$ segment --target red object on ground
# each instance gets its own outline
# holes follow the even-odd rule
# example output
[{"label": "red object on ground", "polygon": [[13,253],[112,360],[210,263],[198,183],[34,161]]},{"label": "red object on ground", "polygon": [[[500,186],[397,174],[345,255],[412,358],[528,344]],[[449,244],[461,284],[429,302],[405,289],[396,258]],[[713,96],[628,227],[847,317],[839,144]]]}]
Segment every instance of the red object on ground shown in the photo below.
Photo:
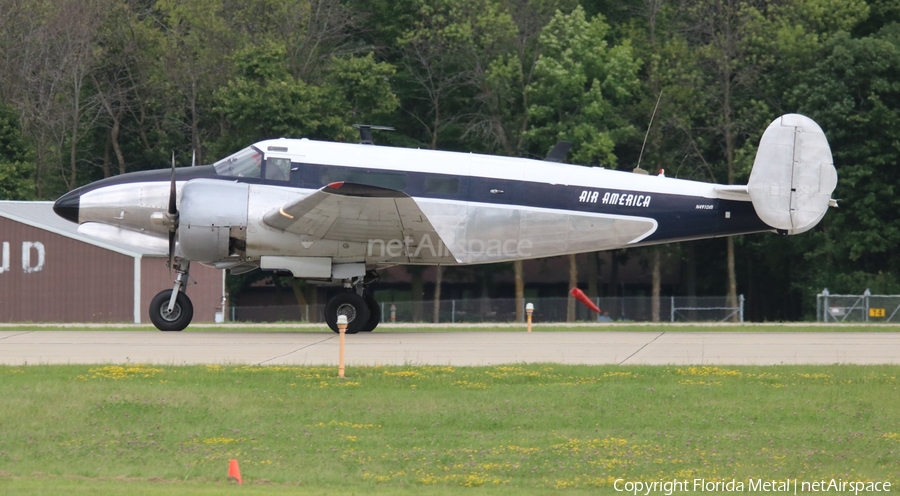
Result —
[{"label": "red object on ground", "polygon": [[599,314],[601,312],[600,308],[595,305],[581,290],[576,287],[571,289],[570,294],[591,310]]},{"label": "red object on ground", "polygon": [[228,473],[229,478],[232,478],[236,480],[238,484],[242,484],[242,480],[240,472],[238,465],[238,461],[235,459],[231,459],[230,462]]}]

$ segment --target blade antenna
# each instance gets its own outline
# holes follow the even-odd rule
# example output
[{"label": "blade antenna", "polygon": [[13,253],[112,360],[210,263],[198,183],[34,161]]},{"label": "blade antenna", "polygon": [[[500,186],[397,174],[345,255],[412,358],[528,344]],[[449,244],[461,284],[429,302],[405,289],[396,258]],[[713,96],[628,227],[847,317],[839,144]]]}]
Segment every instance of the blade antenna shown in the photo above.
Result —
[{"label": "blade antenna", "polygon": [[663,93],[662,89],[659,95],[650,120],[642,145],[641,152],[640,150],[639,158],[636,169],[640,169],[640,166],[647,139],[648,139],[649,132],[652,126],[653,120],[657,111]]}]

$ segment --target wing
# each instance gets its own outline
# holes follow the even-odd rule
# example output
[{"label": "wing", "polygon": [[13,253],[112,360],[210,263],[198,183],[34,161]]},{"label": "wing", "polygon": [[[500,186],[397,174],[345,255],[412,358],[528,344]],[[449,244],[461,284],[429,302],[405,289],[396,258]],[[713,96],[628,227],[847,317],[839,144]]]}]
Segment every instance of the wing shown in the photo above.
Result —
[{"label": "wing", "polygon": [[271,211],[264,215],[263,222],[271,227],[295,234],[309,236],[325,240],[365,243],[367,247],[367,256],[370,260],[418,263],[436,263],[456,261],[414,199],[400,191],[378,187],[345,182],[335,182],[303,198]]}]

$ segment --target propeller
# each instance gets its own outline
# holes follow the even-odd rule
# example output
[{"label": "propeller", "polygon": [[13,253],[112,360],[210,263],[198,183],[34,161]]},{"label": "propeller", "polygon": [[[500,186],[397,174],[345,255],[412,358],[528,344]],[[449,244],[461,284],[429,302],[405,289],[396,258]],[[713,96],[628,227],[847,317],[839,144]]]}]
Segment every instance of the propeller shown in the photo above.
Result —
[{"label": "propeller", "polygon": [[171,171],[171,176],[169,200],[166,215],[169,232],[168,239],[168,250],[169,258],[168,263],[170,274],[174,263],[175,254],[176,232],[178,227],[179,215],[176,204],[176,176],[174,150],[172,154]]},{"label": "propeller", "polygon": [[155,225],[163,227],[168,230],[168,265],[171,277],[171,271],[174,266],[175,259],[176,237],[176,233],[179,226],[179,213],[177,208],[175,159],[173,150],[172,156],[171,173],[170,190],[167,210],[163,212],[159,211],[153,212],[150,217],[150,221]]}]

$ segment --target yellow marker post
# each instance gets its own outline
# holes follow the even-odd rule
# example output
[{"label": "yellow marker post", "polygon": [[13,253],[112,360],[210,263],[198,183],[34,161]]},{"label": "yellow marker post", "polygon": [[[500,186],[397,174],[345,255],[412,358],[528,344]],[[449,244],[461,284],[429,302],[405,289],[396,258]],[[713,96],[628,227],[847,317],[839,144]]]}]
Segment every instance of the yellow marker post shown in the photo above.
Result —
[{"label": "yellow marker post", "polygon": [[339,378],[343,379],[345,374],[345,333],[348,323],[346,315],[339,315],[337,319],[337,323],[339,331]]},{"label": "yellow marker post", "polygon": [[527,332],[532,332],[532,315],[534,310],[534,306],[532,303],[528,303],[527,305],[526,303],[527,325]]}]

